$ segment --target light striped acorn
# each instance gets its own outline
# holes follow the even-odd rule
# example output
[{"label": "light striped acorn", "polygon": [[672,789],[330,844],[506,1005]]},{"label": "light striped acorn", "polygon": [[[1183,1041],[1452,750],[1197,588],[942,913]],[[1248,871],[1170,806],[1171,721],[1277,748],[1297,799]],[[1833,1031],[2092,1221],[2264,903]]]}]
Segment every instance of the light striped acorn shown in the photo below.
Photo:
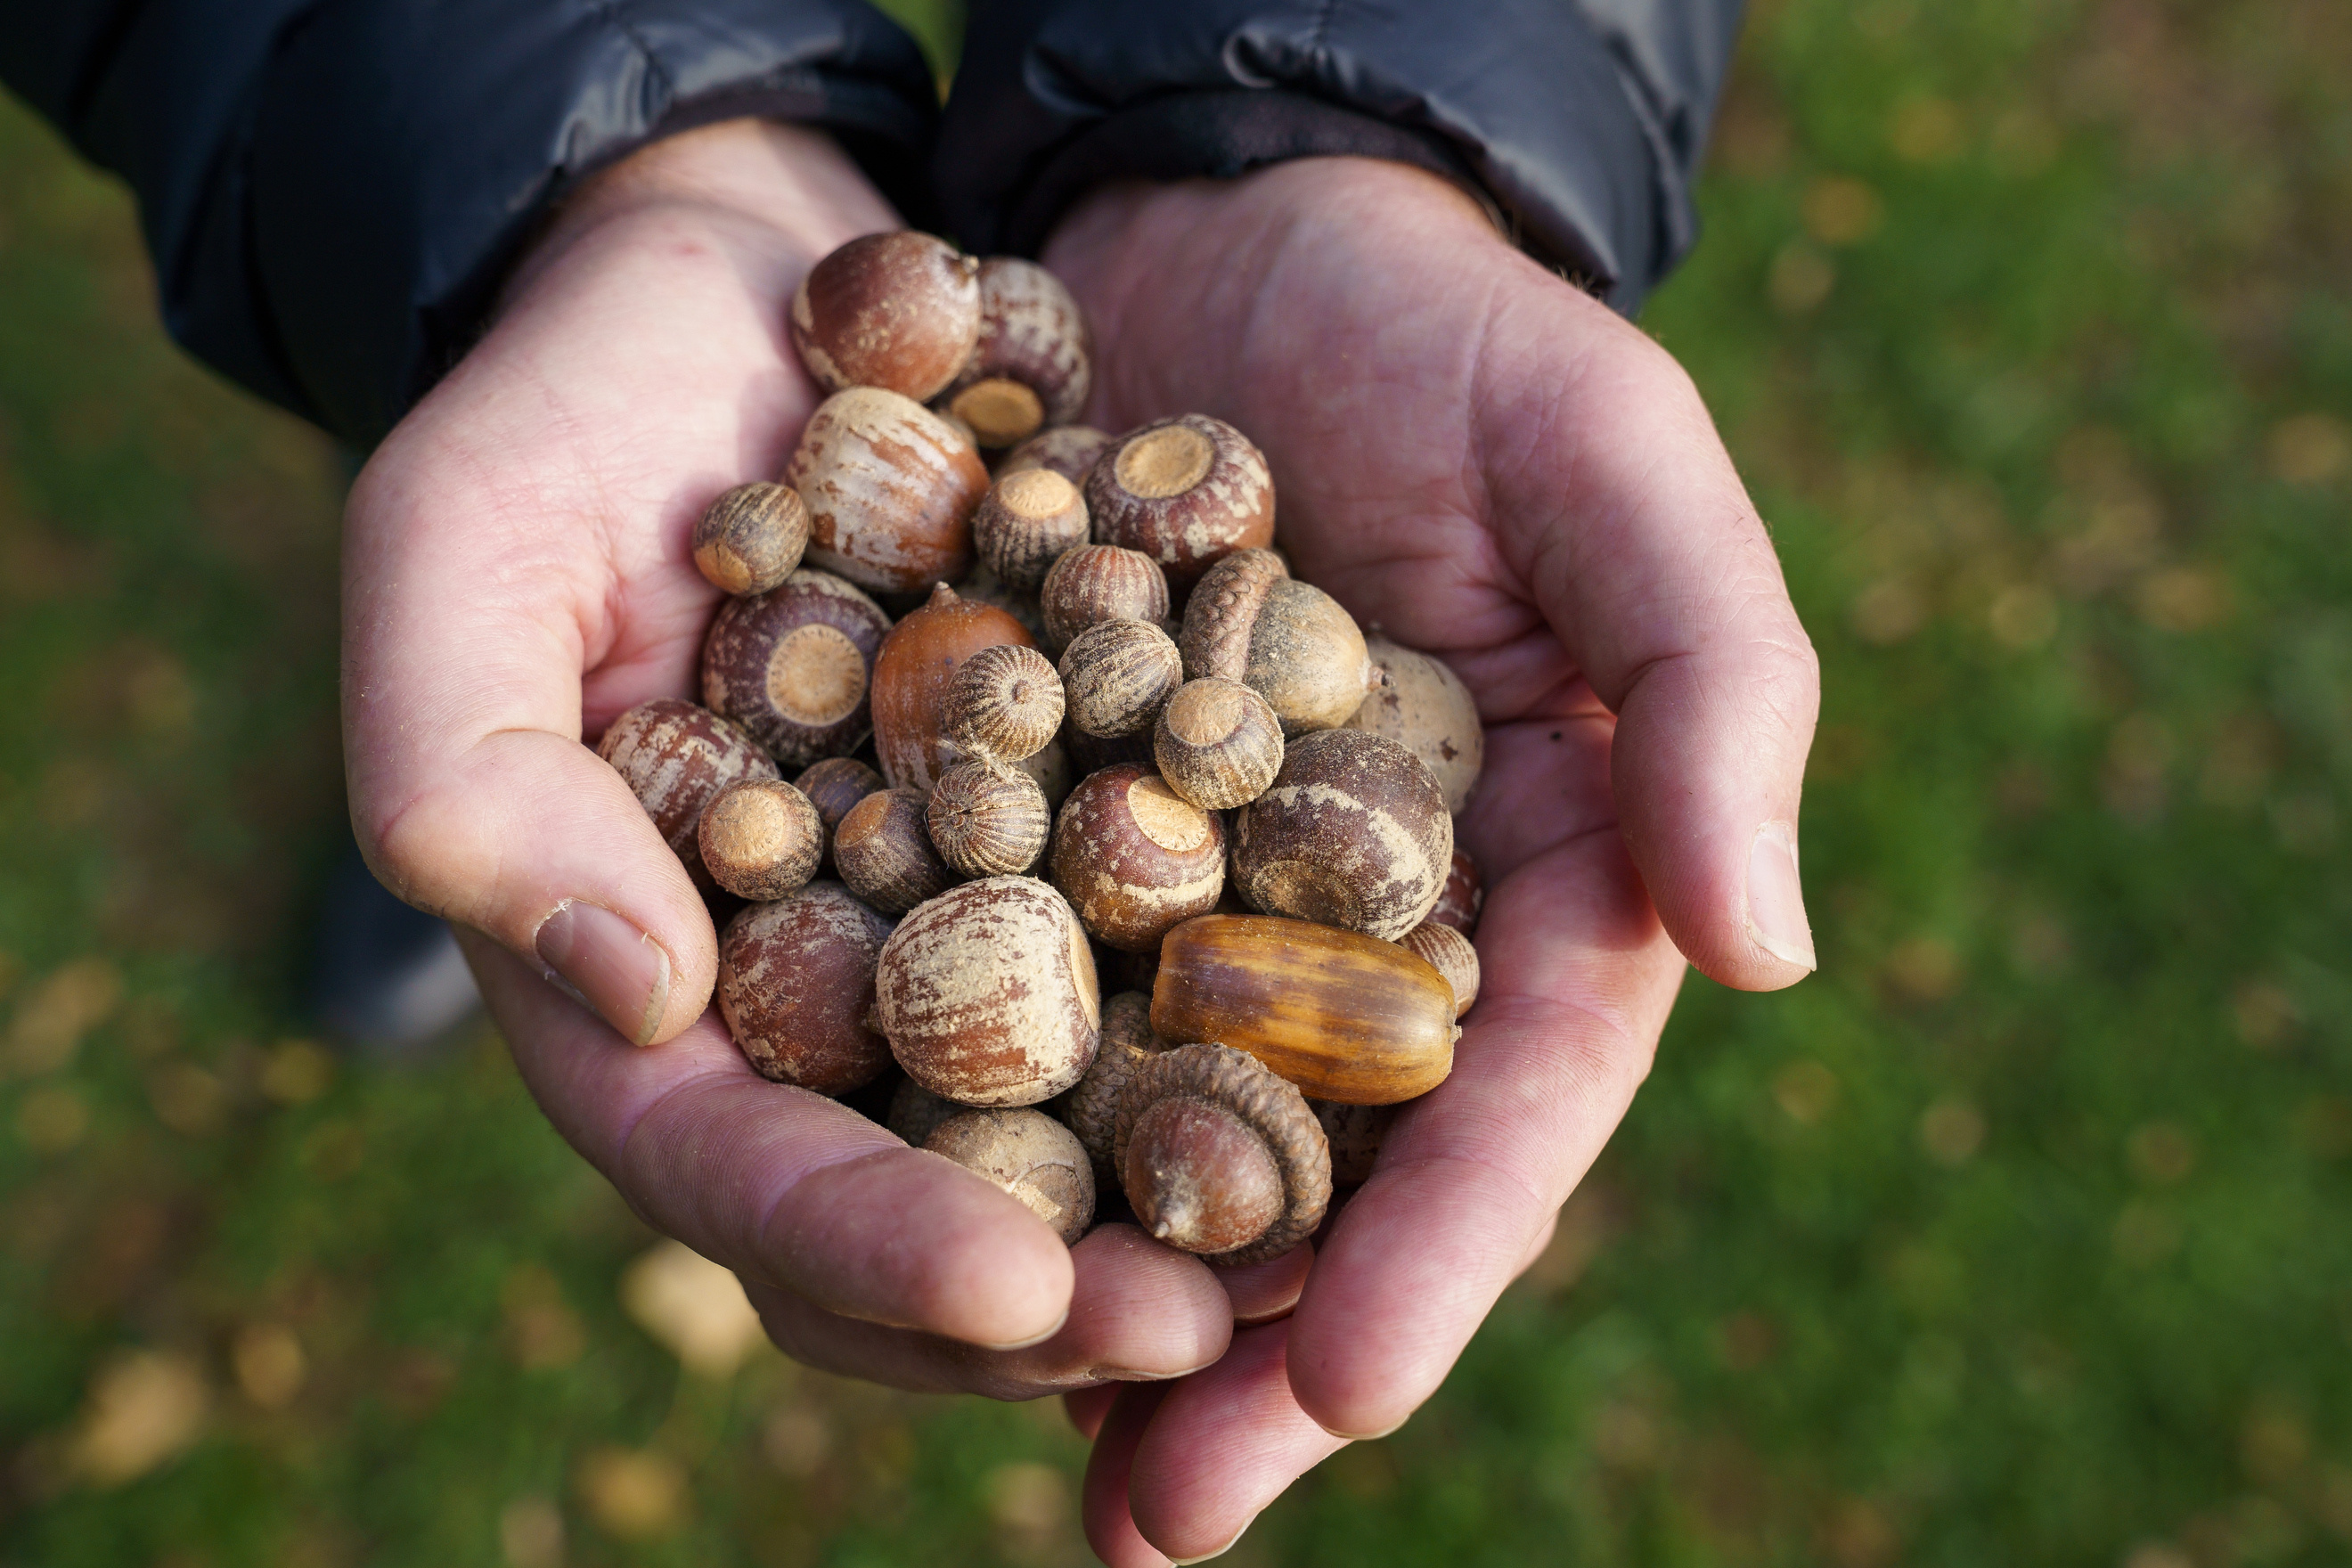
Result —
[{"label": "light striped acorn", "polygon": [[1177,794],[1204,810],[1224,810],[1244,805],[1265,791],[1278,773],[1286,751],[1279,720],[1262,696],[1241,683],[1212,676],[1188,681],[1169,700],[1154,727],[1153,754],[1161,775]]},{"label": "light striped acorn", "polygon": [[1331,1160],[1322,1126],[1300,1091],[1244,1052],[1214,1043],[1174,1047],[1140,1063],[1122,1095],[1114,1134],[1113,1164],[1140,1225],[1158,1239],[1226,1265],[1246,1265],[1281,1257],[1311,1236],[1328,1208],[1331,1187]]},{"label": "light striped acorn", "polygon": [[877,791],[857,802],[842,819],[834,837],[835,869],[856,897],[886,914],[901,914],[953,886],[956,878],[932,843],[926,822],[926,797],[919,790],[901,788]]},{"label": "light striped acorn", "polygon": [[1432,965],[1445,977],[1454,994],[1454,1016],[1458,1020],[1474,1004],[1479,992],[1481,973],[1478,955],[1469,938],[1455,929],[1432,920],[1424,921],[1398,940],[1400,944]]},{"label": "light striped acorn", "polygon": [[1182,661],[1173,640],[1157,625],[1139,620],[1115,620],[1087,627],[1068,643],[1057,662],[1069,724],[1084,735],[1108,739],[1149,733],[1162,707],[1183,680]]},{"label": "light striped acorn", "polygon": [[691,541],[692,559],[706,579],[731,595],[740,596],[766,592],[783,582],[798,565],[809,538],[808,510],[798,494],[788,486],[762,481],[736,486],[715,499],[696,523]]},{"label": "light striped acorn", "polygon": [[983,565],[1012,590],[1035,595],[1052,565],[1063,553],[1087,542],[1089,524],[1083,500],[1075,486],[1054,471],[1039,468],[1000,476],[972,514],[973,549]]},{"label": "light striped acorn", "polygon": [[1065,689],[1054,664],[1034,649],[1012,643],[982,647],[959,666],[940,704],[941,733],[967,753],[1016,763],[1041,752],[1056,737],[1065,714]]},{"label": "light striped acorn", "polygon": [[1057,653],[1087,626],[1110,620],[1138,620],[1158,625],[1169,616],[1170,598],[1169,580],[1157,563],[1139,552],[1106,544],[1083,544],[1066,552],[1054,563],[1040,588],[1040,606],[1045,627],[1047,647]]},{"label": "light striped acorn", "polygon": [[988,758],[971,758],[950,766],[939,778],[926,806],[926,823],[933,844],[949,867],[967,877],[1017,876],[1027,871],[1045,850],[1054,816],[1036,780],[1010,764]]},{"label": "light striped acorn", "polygon": [[1254,548],[1226,555],[1205,571],[1186,605],[1180,640],[1187,678],[1215,676],[1243,682],[1264,696],[1280,719],[1286,736],[1339,727],[1355,718],[1378,679],[1364,637],[1349,613],[1324,591],[1293,578],[1278,552]]},{"label": "light striped acorn", "polygon": [[1175,927],[1162,943],[1150,1014],[1152,1030],[1166,1040],[1216,1041],[1247,1051],[1312,1098],[1352,1104],[1388,1104],[1412,1099],[1436,1087],[1450,1073],[1457,1029],[1451,988],[1437,969],[1399,945],[1339,929],[1279,917],[1208,915]]},{"label": "light striped acorn", "polygon": [[952,582],[962,575],[972,561],[970,517],[988,488],[988,474],[970,439],[918,403],[880,387],[856,386],[830,396],[811,416],[784,477],[807,506],[811,529],[805,561],[868,589],[893,594],[916,593],[934,582]]}]

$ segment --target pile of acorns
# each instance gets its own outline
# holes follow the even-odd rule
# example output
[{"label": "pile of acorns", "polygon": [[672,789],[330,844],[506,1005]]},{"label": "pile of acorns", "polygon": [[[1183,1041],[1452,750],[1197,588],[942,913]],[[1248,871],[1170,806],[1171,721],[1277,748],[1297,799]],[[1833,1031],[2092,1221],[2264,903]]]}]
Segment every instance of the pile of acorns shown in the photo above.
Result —
[{"label": "pile of acorns", "polygon": [[1087,331],[1075,299],[1044,268],[1016,258],[971,259],[931,237],[904,231],[854,239],[814,267],[792,302],[790,338],[828,397],[813,416],[782,483],[750,483],[718,497],[694,531],[695,563],[728,594],[702,653],[702,705],[657,699],[622,714],[600,744],[715,906],[751,900],[724,924],[716,1000],[740,1050],[769,1079],[841,1097],[904,1069],[886,1116],[891,1130],[998,1183],[1074,1242],[1094,1219],[1097,1178],[1112,1181],[1152,1235],[1226,1263],[1275,1258],[1315,1232],[1337,1181],[1364,1180],[1395,1106],[1441,1083],[1477,983],[1478,877],[1452,832],[1481,768],[1483,733],[1468,691],[1440,660],[1365,634],[1329,595],[1293,577],[1275,543],[1275,489],[1263,454],[1231,425],[1195,413],[1113,437],[1074,424],[1090,381]]}]

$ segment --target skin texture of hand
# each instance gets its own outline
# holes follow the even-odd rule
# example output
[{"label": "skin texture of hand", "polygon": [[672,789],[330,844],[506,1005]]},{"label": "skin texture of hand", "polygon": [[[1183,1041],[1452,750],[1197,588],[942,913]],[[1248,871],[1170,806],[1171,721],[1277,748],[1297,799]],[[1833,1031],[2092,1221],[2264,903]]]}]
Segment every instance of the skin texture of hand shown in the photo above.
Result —
[{"label": "skin texture of hand", "polygon": [[1277,484],[1278,536],[1298,572],[1400,642],[1442,654],[1477,695],[1488,733],[1486,777],[1458,831],[1486,873],[1480,996],[1447,1083],[1400,1116],[1377,1168],[1329,1231],[1292,1318],[1239,1331],[1218,1364],[1174,1384],[1072,1394],[1071,1415],[1096,1441],[1084,1504],[1089,1541],[1113,1568],[1214,1555],[1295,1478],[1349,1439],[1391,1431],[1433,1392],[1505,1286],[1542,1250],[1558,1211],[1622,1115],[1649,1066],[1685,961],[1730,986],[1769,990],[1801,979],[1815,962],[1797,877],[1794,823],[1818,703],[1817,668],[1767,537],[1689,378],[1645,335],[1507,246],[1475,205],[1439,179],[1407,167],[1353,160],[1300,160],[1235,180],[1100,191],[1067,217],[1044,258],[1087,304],[1097,341],[1095,423],[1114,431],[1164,415],[1200,410],[1232,421],[1265,449]]},{"label": "skin texture of hand", "polygon": [[[554,1123],[651,1224],[740,1272],[777,1342],[806,1363],[899,1385],[1025,1397],[1113,1379],[1170,1378],[1218,1361],[1237,1317],[1277,1311],[1297,1292],[1306,1255],[1232,1282],[1128,1226],[1105,1226],[1072,1251],[1009,1195],[826,1099],[760,1079],[706,1009],[716,969],[715,933],[698,897],[626,785],[582,742],[640,700],[694,694],[700,642],[719,596],[692,568],[687,543],[696,515],[722,489],[780,472],[818,395],[782,336],[787,302],[807,267],[845,238],[900,224],[826,137],[740,121],[666,140],[595,179],[568,205],[519,269],[491,330],[372,458],[348,504],[344,563],[346,751],[355,827],[380,879],[411,902],[452,920],[527,1082]],[[545,982],[551,969],[594,1011]]]}]

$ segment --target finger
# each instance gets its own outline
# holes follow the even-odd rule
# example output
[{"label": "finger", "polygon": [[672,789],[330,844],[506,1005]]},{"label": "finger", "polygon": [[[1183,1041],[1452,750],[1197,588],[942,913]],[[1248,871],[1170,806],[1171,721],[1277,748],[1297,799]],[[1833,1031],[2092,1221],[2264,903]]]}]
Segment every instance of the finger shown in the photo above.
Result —
[{"label": "finger", "polygon": [[1293,1398],[1286,1355],[1291,1325],[1279,1323],[1244,1331],[1219,1364],[1171,1386],[1136,1447],[1127,1484],[1129,1513],[1142,1537],[1180,1564],[1218,1555],[1231,1547],[1256,1517],[1300,1475],[1347,1444],[1308,1417]]},{"label": "finger", "polygon": [[637,1051],[478,933],[460,932],[460,941],[530,1090],[559,1131],[608,1178],[647,1223],[743,1275],[778,1284],[832,1313],[1003,1348],[1034,1343],[1060,1330],[1073,1299],[1070,1252],[1032,1212],[992,1184],[936,1155],[915,1150],[845,1106],[805,1090],[768,1081],[753,1071],[710,1015],[659,1051]]},{"label": "finger", "polygon": [[1036,1344],[1012,1350],[989,1350],[929,1334],[844,1317],[823,1310],[793,1292],[751,1281],[746,1288],[772,1339],[792,1359],[822,1370],[919,1392],[962,1392],[1015,1401],[1104,1383],[1159,1381],[1182,1376],[1219,1359],[1233,1331],[1224,1297],[1203,1264],[1150,1238],[1135,1226],[1109,1225],[1090,1233],[1070,1250],[1075,1283],[1067,1320],[1054,1335]]},{"label": "finger", "polygon": [[1684,967],[1659,928],[1620,840],[1604,829],[1576,837],[1525,863],[1490,889],[1477,940],[1486,977],[1447,1080],[1392,1124],[1375,1170],[1323,1242],[1291,1324],[1291,1374],[1299,1405],[1325,1427],[1345,1436],[1376,1436],[1393,1429],[1434,1391],[1621,1118],[1643,1074]]},{"label": "finger", "polygon": [[1120,1384],[1107,1383],[1086,1388],[1074,1390],[1063,1395],[1065,1411],[1076,1430],[1091,1443],[1097,1438],[1120,1389]]},{"label": "finger", "polygon": [[1498,543],[1600,697],[1619,718],[1612,768],[1622,829],[1667,930],[1694,964],[1727,985],[1769,990],[1800,980],[1817,962],[1799,878],[1796,831],[1804,763],[1819,710],[1818,662],[1791,604],[1771,542],[1688,375],[1653,341],[1577,291],[1554,284],[1527,290],[1488,326],[1477,421],[1502,449],[1486,462]]},{"label": "finger", "polygon": [[1295,1307],[1315,1259],[1312,1245],[1304,1243],[1279,1257],[1249,1266],[1215,1268],[1214,1274],[1229,1300],[1234,1323],[1244,1327],[1262,1325],[1287,1316]]},{"label": "finger", "polygon": [[1082,1522],[1088,1544],[1107,1568],[1168,1568],[1169,1558],[1140,1535],[1129,1510],[1129,1483],[1137,1446],[1172,1384],[1145,1384],[1120,1386],[1096,1431],[1082,1489]]}]

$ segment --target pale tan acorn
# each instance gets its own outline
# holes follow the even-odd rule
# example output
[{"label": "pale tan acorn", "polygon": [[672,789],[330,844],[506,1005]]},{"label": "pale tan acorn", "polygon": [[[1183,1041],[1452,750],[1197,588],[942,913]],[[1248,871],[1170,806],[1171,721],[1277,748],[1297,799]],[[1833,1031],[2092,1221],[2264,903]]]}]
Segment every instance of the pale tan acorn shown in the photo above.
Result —
[{"label": "pale tan acorn", "polygon": [[1453,824],[1439,788],[1419,759],[1400,742],[1354,730],[1328,730],[1291,740],[1272,785],[1236,814],[1231,876],[1237,892],[1255,909],[1351,929],[1392,942],[1429,917],[1452,868]]},{"label": "pale tan acorn", "polygon": [[982,447],[1003,449],[1023,443],[1043,426],[1066,425],[1083,409],[1091,385],[1089,339],[1082,310],[1068,289],[1042,266],[1018,258],[990,258],[982,261],[978,271],[980,326],[972,353],[941,397],[943,407],[972,426]]},{"label": "pale tan acorn", "polygon": [[980,263],[939,238],[910,230],[861,236],[837,247],[813,266],[796,289],[786,320],[791,342],[812,375],[827,393],[859,387],[882,388],[920,403],[939,395],[969,362],[981,332]]},{"label": "pale tan acorn", "polygon": [[1131,620],[1160,625],[1169,615],[1170,591],[1167,576],[1149,556],[1114,545],[1083,544],[1066,552],[1054,563],[1040,588],[1040,608],[1045,626],[1047,647],[1058,654],[1082,631],[1103,621]]},{"label": "pale tan acorn", "polygon": [[1162,565],[1173,584],[1188,586],[1217,560],[1236,550],[1266,546],[1274,540],[1276,494],[1264,455],[1233,426],[1205,415],[1186,415],[1149,424],[1121,437],[1099,458],[1088,476],[1084,490],[1097,541],[1137,550]]},{"label": "pale tan acorn", "polygon": [[1216,1044],[1187,1044],[1139,1062],[1122,1096],[1114,1135],[1113,1163],[1140,1225],[1158,1239],[1226,1265],[1247,1265],[1280,1257],[1311,1237],[1326,1212],[1331,1191],[1330,1152],[1320,1124],[1299,1091],[1244,1052]]},{"label": "pale tan acorn", "polygon": [[1092,1161],[1074,1132],[1042,1111],[1023,1108],[960,1110],[938,1123],[921,1146],[983,1176],[1025,1205],[1068,1244],[1076,1244],[1092,1221],[1097,1197]]},{"label": "pale tan acorn", "polygon": [[866,903],[887,914],[901,914],[951,887],[956,878],[933,844],[926,819],[927,799],[920,791],[904,788],[878,791],[861,799],[844,816],[834,837],[835,868],[849,889]]},{"label": "pale tan acorn", "polygon": [[962,662],[950,683],[940,710],[942,733],[966,754],[1017,763],[1042,751],[1054,741],[1065,716],[1065,690],[1054,664],[1034,649],[1012,643],[982,647]]},{"label": "pale tan acorn", "polygon": [[741,898],[761,902],[783,898],[809,881],[821,861],[824,842],[824,827],[814,804],[800,790],[778,779],[747,779],[728,787],[709,803],[698,823],[696,841],[704,864],[719,885]]},{"label": "pale tan acorn", "polygon": [[740,596],[766,592],[784,581],[799,564],[809,538],[808,513],[799,495],[786,485],[755,482],[734,487],[715,499],[698,521],[691,540],[692,559],[706,579],[730,595]]},{"label": "pale tan acorn", "polygon": [[1455,1018],[1459,1018],[1474,1005],[1479,990],[1481,971],[1478,956],[1471,940],[1458,931],[1433,920],[1423,921],[1400,940],[1400,944],[1432,965],[1446,978],[1454,994]]},{"label": "pale tan acorn", "polygon": [[825,756],[846,753],[861,744],[871,728],[869,696],[874,661],[891,624],[888,616],[861,590],[829,573],[803,568],[763,594],[730,600],[719,609],[705,639],[700,667],[705,704],[740,724],[785,766],[802,767]]},{"label": "pale tan acorn", "polygon": [[1262,696],[1241,682],[1206,677],[1186,682],[1171,697],[1154,726],[1153,751],[1156,765],[1172,791],[1204,810],[1225,810],[1247,805],[1271,785],[1282,764],[1286,748],[1279,720]]},{"label": "pale tan acorn", "polygon": [[1385,735],[1411,747],[1438,782],[1451,814],[1459,816],[1468,805],[1484,766],[1485,736],[1475,701],[1464,683],[1443,660],[1374,634],[1364,638],[1376,679],[1347,727]]},{"label": "pale tan acorn", "polygon": [[784,477],[807,506],[811,528],[805,561],[873,591],[903,595],[961,577],[972,562],[970,518],[988,488],[987,471],[969,439],[918,403],[891,391],[862,386],[834,394],[812,414]]},{"label": "pale tan acorn", "polygon": [[1433,966],[1395,943],[1302,921],[1264,916],[1207,915],[1175,927],[1162,942],[1150,1016],[1153,1031],[1166,1040],[1216,1040],[1247,1051],[1311,1097],[1351,1104],[1392,1104],[1427,1093],[1449,1075],[1456,1037],[1452,988]]},{"label": "pale tan acorn", "polygon": [[1280,556],[1271,550],[1244,550],[1227,555],[1205,571],[1186,605],[1180,640],[1187,678],[1215,676],[1243,682],[1264,696],[1281,721],[1286,736],[1341,726],[1356,716],[1377,677],[1360,630],[1343,607],[1323,591],[1292,578]]},{"label": "pale tan acorn", "polygon": [[715,713],[677,699],[653,699],[625,711],[605,730],[596,752],[627,783],[667,844],[677,854],[698,889],[708,898],[719,889],[700,854],[697,834],[703,811],[726,787],[747,779],[776,778],[775,762],[740,728]]},{"label": "pale tan acorn", "polygon": [[1099,429],[1082,425],[1066,425],[1045,428],[1008,454],[996,471],[1000,477],[1035,468],[1048,468],[1083,489],[1085,479],[1103,451],[1112,444],[1113,437]]},{"label": "pale tan acorn", "polygon": [[1032,468],[1000,475],[974,511],[971,523],[974,547],[981,563],[1013,591],[1035,595],[1056,558],[1088,541],[1089,524],[1084,500],[1076,486],[1050,468]]},{"label": "pale tan acorn", "polygon": [[939,778],[926,805],[926,823],[931,838],[943,861],[966,877],[1016,876],[1028,871],[1046,847],[1053,815],[1036,781],[1012,765],[992,759],[974,757],[950,765]]},{"label": "pale tan acorn", "polygon": [[1148,734],[1166,702],[1183,680],[1182,660],[1174,641],[1156,625],[1140,620],[1114,620],[1087,627],[1069,642],[1057,662],[1068,722],[1078,732],[1102,740]]}]

